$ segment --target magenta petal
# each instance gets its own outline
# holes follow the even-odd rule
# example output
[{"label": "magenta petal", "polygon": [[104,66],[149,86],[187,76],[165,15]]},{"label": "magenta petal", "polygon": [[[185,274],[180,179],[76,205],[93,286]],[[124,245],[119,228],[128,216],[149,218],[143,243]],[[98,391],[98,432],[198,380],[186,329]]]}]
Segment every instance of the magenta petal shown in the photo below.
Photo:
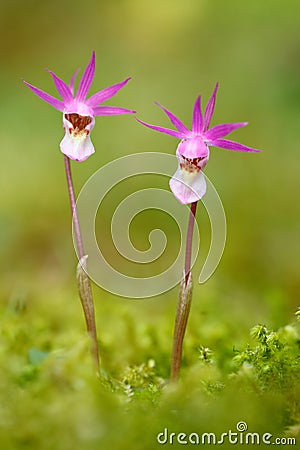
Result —
[{"label": "magenta petal", "polygon": [[94,77],[95,69],[95,52],[93,51],[91,59],[86,68],[80,81],[76,96],[76,100],[80,101],[84,101],[87,95],[92,82]]},{"label": "magenta petal", "polygon": [[216,139],[210,141],[209,144],[214,146],[230,150],[238,151],[243,152],[259,152],[262,150],[255,149],[233,141],[222,139]]},{"label": "magenta petal", "polygon": [[142,124],[151,129],[170,135],[179,139],[184,139],[187,137],[185,133],[173,130],[166,128],[161,127],[148,124],[136,118],[137,121]]},{"label": "magenta petal", "polygon": [[62,112],[64,111],[64,103],[61,101],[55,98],[43,91],[35,87],[23,80],[26,85],[39,97],[46,102],[52,106],[56,109]]},{"label": "magenta petal", "polygon": [[177,128],[178,131],[183,133],[187,136],[192,134],[191,133],[189,129],[172,113],[160,104],[157,102],[154,103],[161,108],[168,116],[173,125]]},{"label": "magenta petal", "polygon": [[203,120],[201,108],[201,96],[198,96],[194,106],[193,116],[192,127],[192,131],[196,134],[200,134],[203,130]]},{"label": "magenta petal", "polygon": [[203,140],[200,136],[194,136],[193,138],[189,139],[185,139],[180,142],[177,148],[177,153],[176,151],[177,156],[180,155],[186,157],[184,158],[189,158],[193,159],[198,158],[202,158],[205,163],[209,156],[209,151],[208,146]]},{"label": "magenta petal", "polygon": [[216,96],[218,88],[218,82],[215,87],[211,97],[208,102],[204,113],[203,130],[205,132],[208,130],[210,123],[214,110],[216,98]]},{"label": "magenta petal", "polygon": [[53,79],[58,92],[61,96],[65,103],[72,101],[73,99],[72,93],[70,87],[62,80],[54,74],[51,70],[47,69],[46,69],[50,74]]},{"label": "magenta petal", "polygon": [[121,82],[114,85],[108,87],[98,92],[89,98],[86,102],[89,106],[93,107],[98,105],[109,99],[115,95],[118,91],[126,85],[131,78],[130,77],[125,80]]},{"label": "magenta petal", "polygon": [[75,80],[80,70],[79,67],[73,74],[70,81],[69,86],[70,90],[71,88],[72,95],[74,95],[74,88]]},{"label": "magenta petal", "polygon": [[205,138],[209,139],[210,140],[214,140],[225,136],[235,130],[244,126],[248,125],[248,122],[240,122],[242,123],[223,124],[217,125],[205,132]]},{"label": "magenta petal", "polygon": [[110,106],[97,106],[92,108],[94,113],[94,116],[108,116],[124,114],[132,114],[136,113],[136,111],[118,107]]}]

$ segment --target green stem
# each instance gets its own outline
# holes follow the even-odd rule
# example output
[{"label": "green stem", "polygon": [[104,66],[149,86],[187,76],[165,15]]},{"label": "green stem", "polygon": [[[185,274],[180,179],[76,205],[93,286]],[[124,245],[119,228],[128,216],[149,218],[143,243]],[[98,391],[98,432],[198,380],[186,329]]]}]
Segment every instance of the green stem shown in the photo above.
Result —
[{"label": "green stem", "polygon": [[79,220],[77,210],[71,171],[70,162],[69,158],[66,155],[64,158],[67,182],[68,189],[73,221],[74,232],[79,260],[77,268],[77,278],[79,294],[85,318],[87,329],[92,341],[91,352],[98,371],[100,366],[97,333],[95,318],[94,305],[90,281],[86,271],[87,254],[85,255],[82,239]]},{"label": "green stem", "polygon": [[195,215],[197,206],[197,202],[191,203],[191,209],[189,219],[187,235],[186,246],[185,263],[184,276],[180,286],[179,296],[174,329],[173,346],[171,368],[171,381],[176,381],[179,377],[182,355],[182,350],[184,337],[188,320],[191,305],[193,284],[192,286],[191,264],[192,248],[193,232],[195,219]]},{"label": "green stem", "polygon": [[193,234],[197,204],[199,202],[193,202],[191,205],[190,209],[190,213],[188,226],[187,235],[186,245],[185,266],[185,281],[187,285],[189,275],[191,270],[191,266],[192,246]]}]

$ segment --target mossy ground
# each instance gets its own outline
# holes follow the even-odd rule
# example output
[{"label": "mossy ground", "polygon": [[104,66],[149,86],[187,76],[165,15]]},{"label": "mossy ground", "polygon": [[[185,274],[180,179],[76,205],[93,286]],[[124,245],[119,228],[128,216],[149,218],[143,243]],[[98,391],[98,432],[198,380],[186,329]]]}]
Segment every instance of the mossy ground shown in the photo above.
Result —
[{"label": "mossy ground", "polygon": [[[219,436],[230,429],[236,431],[236,423],[246,421],[249,431],[263,434],[267,432],[276,437],[299,437],[300,420],[299,397],[300,360],[299,356],[300,326],[291,316],[291,323],[272,331],[262,324],[252,327],[251,332],[236,327],[240,312],[232,312],[231,316],[215,314],[212,297],[199,299],[201,288],[196,287],[192,311],[185,342],[183,364],[180,381],[173,385],[168,382],[172,334],[173,292],[162,302],[157,300],[132,302],[110,298],[96,291],[98,314],[102,311],[98,324],[102,357],[101,377],[96,376],[89,350],[89,341],[85,334],[76,293],[46,294],[42,303],[31,297],[14,296],[2,310],[1,329],[1,417],[1,449],[109,449],[158,449],[157,435],[166,428],[171,432],[195,433],[214,432]],[[175,441],[171,448],[182,448]]]}]

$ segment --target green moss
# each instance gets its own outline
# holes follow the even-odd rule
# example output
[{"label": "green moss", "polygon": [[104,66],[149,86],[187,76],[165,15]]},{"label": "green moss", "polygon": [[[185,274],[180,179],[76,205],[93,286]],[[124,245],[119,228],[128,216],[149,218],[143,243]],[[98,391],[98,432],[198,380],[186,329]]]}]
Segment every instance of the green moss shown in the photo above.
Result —
[{"label": "green moss", "polygon": [[[160,374],[169,372],[168,340],[172,334],[172,326],[158,328],[145,324],[137,327],[133,336],[128,332],[122,343],[111,341],[100,342],[100,348],[105,346],[106,350],[100,377],[96,376],[89,352],[89,339],[81,337],[79,319],[77,331],[70,327],[57,327],[58,313],[55,307],[46,317],[41,314],[45,306],[28,302],[26,309],[4,309],[1,326],[1,365],[6,368],[0,379],[1,387],[0,417],[2,426],[0,432],[1,445],[5,450],[50,449],[62,450],[68,448],[94,450],[101,448],[132,449],[152,449],[157,447],[156,435],[166,427],[172,432],[209,432],[222,433],[229,429],[235,429],[237,422],[244,420],[253,432],[269,432],[276,436],[298,436],[300,423],[299,398],[299,387],[300,362],[299,358],[300,326],[296,321],[273,332],[262,324],[252,327],[249,338],[235,339],[230,351],[232,337],[222,325],[223,318],[219,319],[224,339],[222,352],[217,346],[213,336],[208,347],[199,342],[199,333],[192,327],[188,328],[189,339],[185,346],[184,365],[179,383],[175,385]],[[138,314],[136,305],[120,305],[118,324],[125,330]],[[134,363],[129,365],[124,355],[118,354],[118,364],[114,363],[115,355],[124,348]],[[149,358],[149,354],[158,355],[158,359]],[[147,308],[153,309],[150,303]],[[221,336],[219,330],[218,343]]]}]

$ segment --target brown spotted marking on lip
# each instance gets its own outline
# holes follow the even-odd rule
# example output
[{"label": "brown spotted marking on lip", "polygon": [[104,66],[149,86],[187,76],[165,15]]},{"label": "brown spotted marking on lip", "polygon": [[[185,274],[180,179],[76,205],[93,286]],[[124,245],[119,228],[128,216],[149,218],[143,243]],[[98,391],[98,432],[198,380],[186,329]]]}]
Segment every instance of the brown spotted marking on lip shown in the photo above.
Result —
[{"label": "brown spotted marking on lip", "polygon": [[191,173],[195,172],[199,172],[201,171],[201,167],[198,165],[201,160],[205,159],[205,157],[191,158],[186,158],[182,156],[181,157],[183,161],[181,162],[180,163],[180,168],[185,170]]},{"label": "brown spotted marking on lip", "polygon": [[89,131],[85,129],[87,125],[88,125],[92,122],[92,118],[89,116],[82,116],[76,113],[72,113],[70,114],[65,114],[65,117],[73,126],[74,127],[69,129],[70,134],[71,134],[75,137],[79,135],[84,134],[88,135]]}]

